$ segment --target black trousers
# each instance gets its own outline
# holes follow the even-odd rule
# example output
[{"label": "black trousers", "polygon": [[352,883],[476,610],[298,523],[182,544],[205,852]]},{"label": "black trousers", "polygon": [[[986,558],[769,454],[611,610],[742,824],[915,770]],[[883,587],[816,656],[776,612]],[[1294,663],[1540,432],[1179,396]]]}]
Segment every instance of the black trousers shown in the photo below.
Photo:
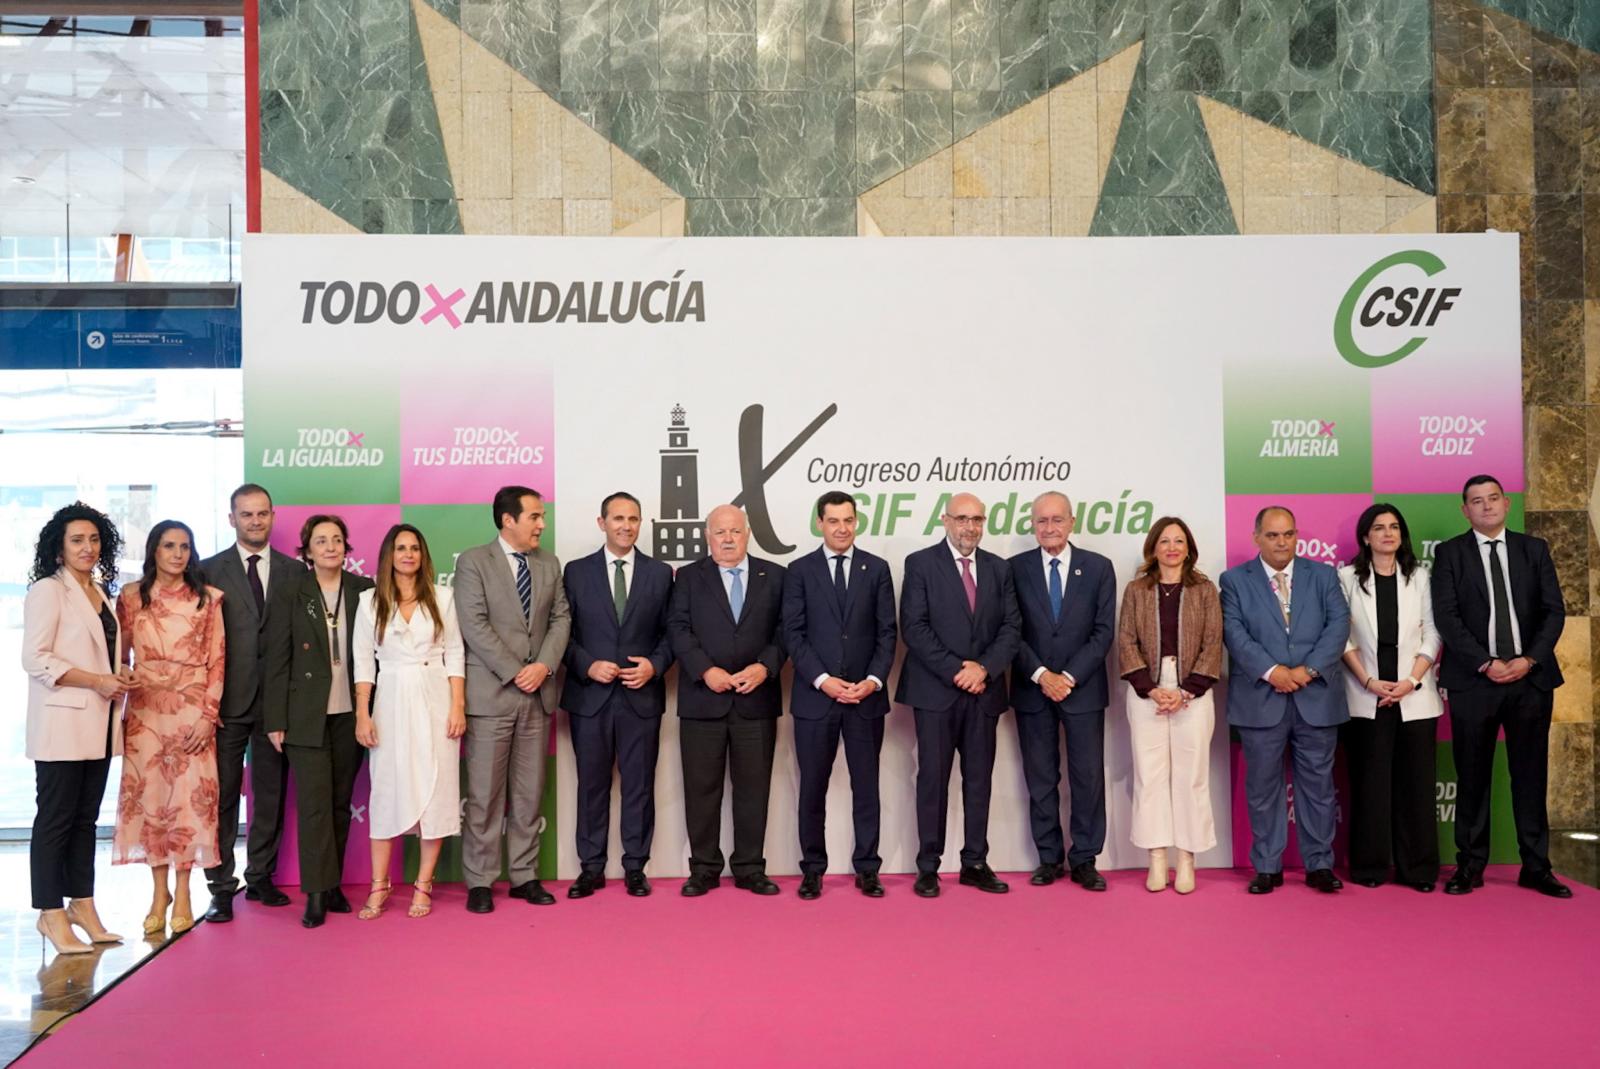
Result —
[{"label": "black trousers", "polygon": [[963,694],[945,711],[914,709],[917,744],[916,802],[919,843],[917,866],[920,873],[937,873],[945,848],[949,785],[955,754],[960,753],[965,840],[959,856],[963,866],[978,865],[986,861],[988,849],[987,830],[998,719],[979,710],[975,696]]},{"label": "black trousers", "polygon": [[[1104,778],[1104,710],[1066,715],[1057,703],[1050,702],[1044,711],[1017,715],[1020,751],[1030,802],[1029,812],[1030,828],[1041,865],[1067,863],[1070,867],[1093,861],[1104,848],[1106,829],[1106,796]],[[1060,810],[1060,733],[1065,730],[1070,808],[1071,850],[1065,850]]]},{"label": "black trousers", "polygon": [[735,713],[718,720],[680,719],[679,733],[683,775],[686,824],[691,849],[690,866],[693,875],[721,876],[725,860],[720,844],[722,799],[725,773],[731,781],[734,840],[731,867],[735,878],[765,873],[764,841],[777,729],[776,719],[746,719]]},{"label": "black trousers", "polygon": [[626,871],[642,870],[649,859],[655,822],[654,785],[659,748],[660,717],[638,717],[621,697],[614,695],[594,716],[570,716],[570,728],[577,769],[577,811],[575,817],[576,845],[582,871],[603,875],[607,864],[613,768],[618,772],[621,788],[620,836],[623,850],[622,863]]},{"label": "black trousers", "polygon": [[1458,779],[1455,833],[1457,864],[1477,873],[1487,865],[1490,851],[1490,791],[1497,730],[1504,728],[1517,841],[1523,869],[1531,873],[1550,872],[1546,794],[1548,774],[1548,743],[1554,694],[1536,689],[1526,677],[1514,683],[1453,690],[1449,693],[1453,753]]},{"label": "black trousers", "polygon": [[802,874],[825,874],[828,865],[825,834],[826,800],[839,743],[842,736],[851,785],[854,834],[853,866],[856,873],[876,873],[882,865],[878,850],[880,829],[879,766],[886,716],[864,717],[859,711],[835,704],[823,719],[794,719],[794,743],[799,772],[798,827]]},{"label": "black trousers", "polygon": [[295,775],[300,886],[305,893],[325,892],[339,886],[351,820],[351,798],[364,753],[355,736],[354,712],[325,716],[323,738],[319,746],[284,745],[284,754]]},{"label": "black trousers", "polygon": [[1382,881],[1389,878],[1392,864],[1395,880],[1410,884],[1437,882],[1440,865],[1436,811],[1436,719],[1402,721],[1399,706],[1377,707],[1375,719],[1351,718],[1343,728],[1351,791],[1349,864],[1352,879]]},{"label": "black trousers", "polygon": [[97,818],[106,787],[110,763],[110,757],[91,760],[35,761],[37,810],[32,829],[30,854],[32,908],[43,910],[63,908],[65,898],[86,898],[94,895],[94,859]]},{"label": "black trousers", "polygon": [[263,726],[262,700],[259,695],[244,718],[223,718],[216,736],[219,787],[218,826],[219,864],[204,871],[212,895],[232,894],[236,891],[234,847],[237,838],[245,760],[248,749],[253,804],[247,842],[246,883],[254,885],[271,879],[275,869],[283,822],[288,763],[267,738]]}]

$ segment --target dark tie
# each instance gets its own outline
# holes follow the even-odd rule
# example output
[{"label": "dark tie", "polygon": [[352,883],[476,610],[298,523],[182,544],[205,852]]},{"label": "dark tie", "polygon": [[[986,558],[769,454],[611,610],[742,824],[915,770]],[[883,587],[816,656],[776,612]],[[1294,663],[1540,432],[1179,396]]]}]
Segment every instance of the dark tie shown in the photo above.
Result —
[{"label": "dark tie", "polygon": [[513,553],[517,563],[516,586],[525,620],[531,619],[531,577],[528,567],[525,553]]},{"label": "dark tie", "polygon": [[971,570],[972,560],[967,557],[960,557],[959,562],[962,569],[962,581],[970,611],[975,615],[977,595],[975,580]]},{"label": "dark tie", "polygon": [[834,566],[834,588],[839,607],[842,615],[845,609],[847,591],[846,578],[847,558],[841,554],[833,556]]},{"label": "dark tie", "polygon": [[614,563],[615,567],[613,581],[613,597],[614,607],[618,623],[620,624],[625,612],[627,600],[627,590],[624,572],[625,562],[617,559]]},{"label": "dark tie", "polygon": [[1063,587],[1059,569],[1060,563],[1059,558],[1051,558],[1050,563],[1049,588],[1049,596],[1052,612],[1053,621],[1059,622],[1063,599]]},{"label": "dark tie", "polygon": [[1512,611],[1506,591],[1505,574],[1500,561],[1500,540],[1488,540],[1492,596],[1495,618],[1495,656],[1505,661],[1521,654],[1516,650],[1512,627]]},{"label": "dark tie", "polygon": [[264,613],[265,603],[264,589],[258,569],[260,554],[252,554],[247,557],[248,570],[247,576],[258,613]]}]

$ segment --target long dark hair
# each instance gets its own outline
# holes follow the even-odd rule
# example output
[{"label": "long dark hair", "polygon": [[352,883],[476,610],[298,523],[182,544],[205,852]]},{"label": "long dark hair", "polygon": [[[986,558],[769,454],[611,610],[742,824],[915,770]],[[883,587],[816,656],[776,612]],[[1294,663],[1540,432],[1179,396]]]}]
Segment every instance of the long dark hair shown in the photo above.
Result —
[{"label": "long dark hair", "polygon": [[191,592],[197,596],[197,608],[204,608],[208,599],[207,588],[196,549],[193,531],[183,522],[169,519],[161,521],[153,527],[146,541],[142,576],[138,585],[141,607],[149,607],[151,593],[157,577],[156,554],[164,534],[172,530],[180,530],[187,536],[190,546],[190,555],[183,574],[183,580]]},{"label": "long dark hair", "polygon": [[391,527],[382,542],[379,555],[374,603],[377,643],[382,644],[387,624],[398,606],[398,595],[393,562],[395,544],[399,535],[408,532],[417,538],[421,556],[421,565],[414,579],[415,592],[419,603],[427,612],[434,625],[434,637],[436,641],[443,632],[443,623],[434,591],[436,572],[426,540],[421,531],[411,524],[401,523]]},{"label": "long dark hair", "polygon": [[1174,525],[1180,528],[1186,540],[1188,551],[1182,566],[1181,584],[1185,587],[1194,586],[1207,581],[1207,577],[1196,566],[1198,558],[1198,549],[1191,530],[1184,520],[1176,516],[1163,516],[1154,522],[1149,529],[1142,548],[1143,562],[1138,569],[1135,582],[1145,589],[1159,583],[1160,564],[1155,555],[1157,542],[1168,527]]},{"label": "long dark hair", "polygon": [[95,524],[100,540],[100,555],[97,566],[103,591],[108,594],[115,593],[118,560],[123,541],[116,527],[107,515],[79,500],[57,510],[41,530],[36,543],[33,564],[29,574],[30,583],[52,576],[63,566],[62,560],[67,526],[74,521],[87,521]]},{"label": "long dark hair", "polygon": [[1409,582],[1418,564],[1412,546],[1408,526],[1402,512],[1392,504],[1380,502],[1372,505],[1363,511],[1356,523],[1356,538],[1358,552],[1351,562],[1361,590],[1367,593],[1369,579],[1372,573],[1372,552],[1365,539],[1372,526],[1381,515],[1392,514],[1396,519],[1400,528],[1401,540],[1396,556],[1398,568],[1404,578]]}]

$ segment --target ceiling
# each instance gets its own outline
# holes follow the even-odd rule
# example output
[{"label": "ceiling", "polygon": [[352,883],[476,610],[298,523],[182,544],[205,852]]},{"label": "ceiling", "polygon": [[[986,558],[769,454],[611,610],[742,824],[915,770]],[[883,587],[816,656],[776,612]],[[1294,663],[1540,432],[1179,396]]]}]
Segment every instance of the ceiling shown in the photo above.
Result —
[{"label": "ceiling", "polygon": [[66,236],[69,205],[72,237],[128,233],[151,237],[225,237],[244,229],[244,58],[242,37],[121,37],[0,35],[0,236]]}]

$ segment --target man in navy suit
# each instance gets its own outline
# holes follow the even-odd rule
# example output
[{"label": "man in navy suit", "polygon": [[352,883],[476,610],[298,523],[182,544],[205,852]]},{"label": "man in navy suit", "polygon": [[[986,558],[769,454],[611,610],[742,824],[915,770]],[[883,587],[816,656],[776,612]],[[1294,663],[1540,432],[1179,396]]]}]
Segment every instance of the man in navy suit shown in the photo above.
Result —
[{"label": "man in navy suit", "polygon": [[1296,556],[1297,530],[1291,510],[1271,505],[1257,513],[1253,533],[1260,555],[1223,573],[1220,584],[1225,640],[1231,659],[1227,722],[1238,730],[1246,766],[1246,792],[1253,838],[1251,857],[1256,874],[1247,888],[1251,894],[1266,894],[1282,884],[1282,854],[1287,842],[1287,815],[1284,767],[1286,750],[1293,752],[1296,823],[1308,886],[1330,894],[1343,886],[1332,870],[1336,804],[1333,771],[1338,726],[1349,718],[1339,671],[1349,631],[1349,609],[1333,567]]},{"label": "man in navy suit", "polygon": [[[1115,633],[1115,572],[1107,558],[1069,543],[1074,521],[1070,500],[1062,493],[1048,492],[1033,500],[1032,521],[1038,547],[1010,558],[1023,631],[1011,675],[1012,704],[1018,715],[1019,743],[1030,800],[1030,826],[1040,861],[1029,882],[1036,886],[1049,885],[1070,871],[1072,880],[1089,891],[1104,891],[1107,885],[1094,864],[1105,843],[1104,724],[1108,695],[1105,660]],[[1066,737],[1071,815],[1071,848],[1065,852],[1060,814],[1060,768],[1058,740],[1063,729]]]},{"label": "man in navy suit", "polygon": [[668,634],[679,665],[677,705],[691,874],[680,890],[685,897],[698,897],[719,886],[724,860],[720,839],[724,775],[731,779],[734,846],[730,861],[736,887],[761,895],[776,895],[780,889],[765,875],[764,840],[778,717],[782,715],[781,669],[786,658],[781,642],[780,617],[786,570],[778,564],[748,555],[748,522],[742,509],[724,504],[710,511],[705,526],[710,557],[685,566],[676,575],[669,609]]},{"label": "man in navy suit", "polygon": [[852,496],[832,490],[818,498],[817,515],[824,545],[792,563],[785,579],[782,618],[786,645],[796,667],[790,708],[794,719],[794,744],[800,773],[798,827],[802,858],[801,899],[820,897],[822,875],[826,871],[825,812],[829,781],[842,734],[852,790],[855,848],[852,856],[856,886],[869,898],[885,894],[879,876],[879,761],[889,703],[884,687],[894,659],[897,634],[892,578],[886,561],[855,546],[857,512]]},{"label": "man in navy suit", "polygon": [[997,720],[1008,706],[1005,672],[1018,650],[1020,623],[1010,567],[1004,559],[978,548],[986,519],[983,503],[971,493],[952,496],[942,516],[947,538],[906,558],[901,606],[902,633],[908,652],[894,700],[914,707],[918,752],[916,792],[919,841],[915,894],[929,898],[940,894],[938,871],[944,849],[950,775],[955,754],[960,753],[965,834],[959,882],[993,894],[1009,891],[987,864],[987,831]]},{"label": "man in navy suit", "polygon": [[598,522],[606,544],[595,553],[566,564],[564,582],[572,617],[561,706],[568,711],[577,770],[576,842],[582,872],[568,889],[568,898],[586,898],[605,885],[613,765],[621,778],[621,832],[625,888],[630,896],[643,897],[651,892],[643,870],[649,856],[654,824],[654,784],[661,718],[665,707],[664,676],[673,659],[665,630],[673,578],[671,568],[637,550],[636,543],[642,524],[640,501],[628,492],[616,492],[604,498]]}]

